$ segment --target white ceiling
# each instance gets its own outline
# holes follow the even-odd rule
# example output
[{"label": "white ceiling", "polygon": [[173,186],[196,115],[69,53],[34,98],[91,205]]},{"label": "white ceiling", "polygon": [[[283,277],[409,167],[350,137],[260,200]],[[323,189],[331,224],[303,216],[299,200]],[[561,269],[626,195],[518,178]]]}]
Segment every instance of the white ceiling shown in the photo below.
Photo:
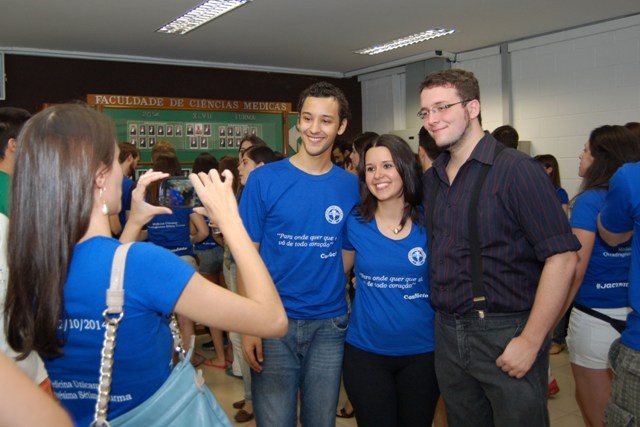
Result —
[{"label": "white ceiling", "polygon": [[[19,54],[50,55],[127,60],[320,75],[339,77],[359,74],[382,65],[398,65],[437,50],[458,53],[547,33],[640,13],[640,0],[451,0],[447,1],[421,0],[255,0],[183,36],[154,33],[155,29],[198,4],[199,0],[2,0],[0,7],[0,52]],[[455,28],[458,32],[452,35],[374,56],[356,55],[355,50],[435,27]]]}]

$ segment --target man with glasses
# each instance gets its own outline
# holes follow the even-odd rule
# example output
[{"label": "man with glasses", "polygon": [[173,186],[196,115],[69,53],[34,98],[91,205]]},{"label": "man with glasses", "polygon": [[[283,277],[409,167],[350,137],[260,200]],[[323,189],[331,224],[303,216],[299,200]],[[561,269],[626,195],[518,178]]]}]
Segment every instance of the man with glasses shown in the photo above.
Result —
[{"label": "man with glasses", "polygon": [[559,204],[552,185],[538,164],[526,155],[506,148],[481,127],[479,86],[474,74],[457,68],[429,74],[421,85],[419,116],[439,147],[445,150],[424,177],[424,201],[429,232],[430,275],[432,303],[437,312],[435,327],[436,370],[451,426],[508,426],[525,425],[548,426],[547,389],[549,334],[559,316],[566,299],[577,261],[576,251],[580,247]]}]

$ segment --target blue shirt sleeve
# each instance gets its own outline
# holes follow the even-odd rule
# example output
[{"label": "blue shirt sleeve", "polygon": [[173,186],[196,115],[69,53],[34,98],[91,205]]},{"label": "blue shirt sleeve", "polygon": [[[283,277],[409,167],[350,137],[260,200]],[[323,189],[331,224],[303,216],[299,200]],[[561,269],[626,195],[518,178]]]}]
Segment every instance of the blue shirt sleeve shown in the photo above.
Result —
[{"label": "blue shirt sleeve", "polygon": [[612,177],[609,184],[609,191],[606,198],[601,213],[601,224],[608,230],[615,233],[619,233],[629,231],[633,228],[632,206],[631,205],[632,196],[630,187],[631,181],[626,174],[626,169],[624,165]]}]

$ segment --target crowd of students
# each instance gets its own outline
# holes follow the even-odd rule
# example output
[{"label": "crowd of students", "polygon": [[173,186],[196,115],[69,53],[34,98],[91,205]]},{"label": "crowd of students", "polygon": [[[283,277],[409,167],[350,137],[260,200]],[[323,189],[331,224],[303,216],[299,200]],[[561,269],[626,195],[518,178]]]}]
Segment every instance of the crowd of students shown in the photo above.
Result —
[{"label": "crowd of students", "polygon": [[[638,366],[640,362],[640,243],[631,237],[640,224],[640,141],[635,124],[601,126],[592,131],[580,156],[581,188],[571,201],[560,185],[558,161],[550,155],[532,158],[512,148],[519,138],[514,128],[504,125],[490,134],[482,129],[479,84],[471,72],[453,69],[427,75],[420,88],[421,143],[417,155],[399,136],[364,133],[348,144],[335,142],[346,130],[350,117],[349,103],[340,89],[323,81],[303,90],[298,101],[300,149],[288,159],[277,155],[257,136],[246,137],[235,159],[199,159],[189,179],[204,206],[170,210],[156,200],[160,180],[182,172],[174,147],[154,147],[153,167],[134,184],[122,176],[136,169],[138,154],[115,142],[114,126],[106,116],[82,105],[58,105],[10,123],[3,131],[2,210],[11,220],[5,224],[8,274],[4,319],[7,343],[19,360],[43,361],[51,381],[32,373],[31,380],[51,390],[78,426],[92,421],[102,339],[101,315],[114,251],[122,242],[136,241],[127,257],[125,312],[115,353],[110,419],[126,412],[147,399],[170,374],[171,338],[166,316],[176,313],[183,337],[193,335],[196,322],[210,327],[216,359],[194,356],[192,364],[224,369],[234,362],[245,384],[243,399],[234,404],[236,421],[266,426],[334,426],[342,378],[352,409],[338,408],[337,416],[355,416],[359,426],[476,425],[487,426],[548,425],[549,354],[554,328],[564,338],[564,314],[570,309],[567,343],[576,384],[576,397],[586,425],[634,425],[640,417]],[[69,423],[51,398],[40,410]],[[222,331],[229,331],[230,351],[222,343]],[[345,290],[356,288],[349,307]],[[29,388],[17,372],[15,383]],[[16,369],[0,358],[8,373]]]}]

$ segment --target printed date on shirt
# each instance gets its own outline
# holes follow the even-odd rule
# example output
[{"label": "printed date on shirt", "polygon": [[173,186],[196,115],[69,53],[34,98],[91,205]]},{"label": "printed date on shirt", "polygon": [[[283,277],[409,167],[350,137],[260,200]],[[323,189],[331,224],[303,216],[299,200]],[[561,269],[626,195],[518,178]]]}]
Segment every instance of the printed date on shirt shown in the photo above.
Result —
[{"label": "printed date on shirt", "polygon": [[60,319],[58,329],[66,332],[72,330],[87,331],[100,330],[104,330],[106,326],[103,319],[70,318]]}]

